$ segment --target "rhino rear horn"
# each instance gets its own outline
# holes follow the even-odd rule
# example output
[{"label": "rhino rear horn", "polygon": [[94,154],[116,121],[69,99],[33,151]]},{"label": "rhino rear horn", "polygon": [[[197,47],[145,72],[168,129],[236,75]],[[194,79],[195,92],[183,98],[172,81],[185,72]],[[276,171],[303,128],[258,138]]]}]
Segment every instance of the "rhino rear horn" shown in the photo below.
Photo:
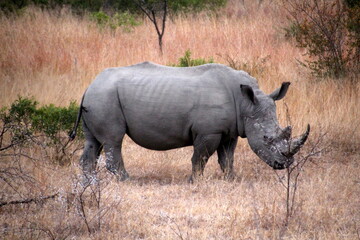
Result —
[{"label": "rhino rear horn", "polygon": [[290,126],[288,126],[284,129],[283,129],[279,136],[280,139],[284,139],[289,140],[291,136],[292,131],[292,127]]},{"label": "rhino rear horn", "polygon": [[308,123],[305,133],[300,136],[301,137],[296,138],[291,141],[290,150],[290,154],[293,155],[297,153],[304,144],[306,141],[309,135],[310,131],[310,126]]}]

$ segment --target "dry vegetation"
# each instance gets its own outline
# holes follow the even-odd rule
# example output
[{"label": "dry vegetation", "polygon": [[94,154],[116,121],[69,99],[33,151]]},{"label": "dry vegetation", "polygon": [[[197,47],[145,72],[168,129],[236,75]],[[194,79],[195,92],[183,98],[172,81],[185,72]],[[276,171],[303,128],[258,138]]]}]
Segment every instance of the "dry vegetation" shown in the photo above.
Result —
[{"label": "dry vegetation", "polygon": [[[1,202],[25,199],[34,199],[30,204],[10,204],[0,207],[0,235],[6,239],[38,239],[42,238],[59,239],[71,238],[118,239],[360,239],[360,161],[359,95],[360,81],[356,84],[338,83],[331,79],[320,81],[312,78],[307,70],[298,65],[296,59],[305,59],[301,51],[285,38],[281,30],[287,23],[283,9],[273,1],[261,1],[261,5],[254,1],[230,1],[229,6],[223,10],[219,18],[210,17],[205,14],[195,17],[176,17],[168,23],[164,38],[164,55],[160,55],[157,46],[157,37],[152,25],[146,21],[131,32],[115,31],[100,29],[87,19],[74,16],[66,9],[50,12],[37,9],[28,9],[20,18],[0,18],[0,106],[7,106],[19,96],[34,96],[39,102],[66,105],[73,99],[78,100],[95,75],[106,67],[123,66],[148,60],[164,64],[174,63],[189,48],[195,57],[214,57],[215,61],[227,64],[231,58],[233,63],[254,75],[265,92],[270,92],[284,81],[291,81],[292,85],[286,99],[278,104],[278,114],[282,127],[288,123],[286,109],[288,108],[295,134],[302,132],[308,122],[312,125],[312,132],[306,147],[302,151],[303,157],[311,152],[311,147],[323,133],[328,133],[317,149],[327,150],[311,158],[302,170],[297,186],[294,212],[288,224],[284,224],[286,212],[285,196],[286,192],[279,179],[285,176],[284,170],[277,174],[257,158],[247,145],[247,141],[241,139],[235,156],[235,168],[237,176],[234,182],[224,181],[215,157],[211,158],[205,171],[204,179],[190,186],[186,181],[191,169],[191,147],[165,152],[156,152],[142,149],[126,138],[124,149],[125,163],[132,179],[118,184],[104,169],[102,160],[99,166],[100,184],[83,189],[79,184],[78,152],[69,166],[55,166],[51,158],[43,158],[39,149],[25,149],[27,158],[19,155],[15,161],[9,161],[9,156],[1,155],[1,175],[13,181],[0,178]],[[38,196],[49,196],[56,193],[56,197],[41,201]]]}]

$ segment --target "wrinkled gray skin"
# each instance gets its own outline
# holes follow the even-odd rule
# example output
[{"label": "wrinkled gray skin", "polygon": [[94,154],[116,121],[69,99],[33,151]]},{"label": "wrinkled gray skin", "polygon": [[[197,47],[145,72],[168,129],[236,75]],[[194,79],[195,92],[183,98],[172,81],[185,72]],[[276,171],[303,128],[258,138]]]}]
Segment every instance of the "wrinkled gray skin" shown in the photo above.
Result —
[{"label": "wrinkled gray skin", "polygon": [[[166,150],[193,145],[192,168],[191,181],[201,175],[209,157],[217,150],[218,161],[226,178],[232,178],[234,153],[238,137],[247,138],[252,149],[262,160],[275,169],[283,169],[289,166],[293,161],[293,156],[305,142],[309,133],[309,129],[298,139],[291,139],[291,126],[281,130],[277,120],[275,101],[284,98],[290,83],[283,83],[281,87],[268,95],[263,93],[259,88],[256,80],[243,71],[237,71],[220,64],[208,64],[196,67],[184,68],[168,67],[146,62],[135,65],[118,68],[110,68],[100,73],[84,94],[79,119],[82,115],[86,141],[81,163],[85,176],[91,176],[95,169],[97,159],[103,147],[105,152],[107,169],[118,176],[121,181],[129,177],[124,165],[121,152],[123,138],[126,133],[134,142],[143,147],[154,150]],[[75,137],[76,126],[71,137]]]}]

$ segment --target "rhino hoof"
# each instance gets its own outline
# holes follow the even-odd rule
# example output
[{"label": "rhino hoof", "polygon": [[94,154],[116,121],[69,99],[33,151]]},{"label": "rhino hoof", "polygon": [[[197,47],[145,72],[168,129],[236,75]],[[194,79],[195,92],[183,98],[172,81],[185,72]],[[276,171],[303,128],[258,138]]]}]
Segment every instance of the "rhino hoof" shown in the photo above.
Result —
[{"label": "rhino hoof", "polygon": [[235,176],[234,173],[227,173],[229,174],[225,174],[224,178],[226,181],[230,181],[230,182],[235,180]]},{"label": "rhino hoof", "polygon": [[86,188],[91,185],[96,185],[98,183],[98,179],[95,174],[84,174],[81,178],[81,179],[80,183],[82,187]]},{"label": "rhino hoof", "polygon": [[118,181],[124,182],[123,181],[129,180],[129,178],[130,178],[128,173],[126,172],[124,173],[119,176],[118,177]]},{"label": "rhino hoof", "polygon": [[188,183],[193,184],[194,182],[193,176],[191,175],[188,180]]}]

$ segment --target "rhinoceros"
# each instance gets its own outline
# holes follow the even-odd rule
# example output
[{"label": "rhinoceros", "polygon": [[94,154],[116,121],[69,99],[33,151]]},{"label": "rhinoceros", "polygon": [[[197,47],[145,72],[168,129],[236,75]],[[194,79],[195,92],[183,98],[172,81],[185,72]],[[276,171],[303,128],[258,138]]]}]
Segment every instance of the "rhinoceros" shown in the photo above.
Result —
[{"label": "rhinoceros", "polygon": [[117,176],[119,180],[127,180],[129,176],[125,168],[122,156],[122,143],[125,133],[136,143],[145,148],[155,150],[167,150],[189,146],[193,146],[191,182],[203,174],[204,168],[210,156],[217,150],[218,162],[225,178],[231,179],[234,175],[233,169],[234,153],[238,141],[238,137],[247,138],[249,145],[259,158],[275,169],[283,169],[292,164],[294,155],[305,142],[309,134],[310,129],[308,124],[306,131],[298,138],[291,139],[291,125],[283,129],[278,124],[275,101],[282,99],[286,95],[290,82],[284,82],[280,87],[270,94],[263,93],[259,88],[257,80],[244,71],[235,70],[222,64],[206,64],[201,66],[181,68],[164,66],[148,62],[143,62],[132,66],[113,68],[109,68],[100,73],[87,89],[83,96],[74,129],[69,138],[74,139],[79,122],[82,117],[86,142],[80,161],[85,176],[93,176],[99,154],[104,147],[107,169]]}]

